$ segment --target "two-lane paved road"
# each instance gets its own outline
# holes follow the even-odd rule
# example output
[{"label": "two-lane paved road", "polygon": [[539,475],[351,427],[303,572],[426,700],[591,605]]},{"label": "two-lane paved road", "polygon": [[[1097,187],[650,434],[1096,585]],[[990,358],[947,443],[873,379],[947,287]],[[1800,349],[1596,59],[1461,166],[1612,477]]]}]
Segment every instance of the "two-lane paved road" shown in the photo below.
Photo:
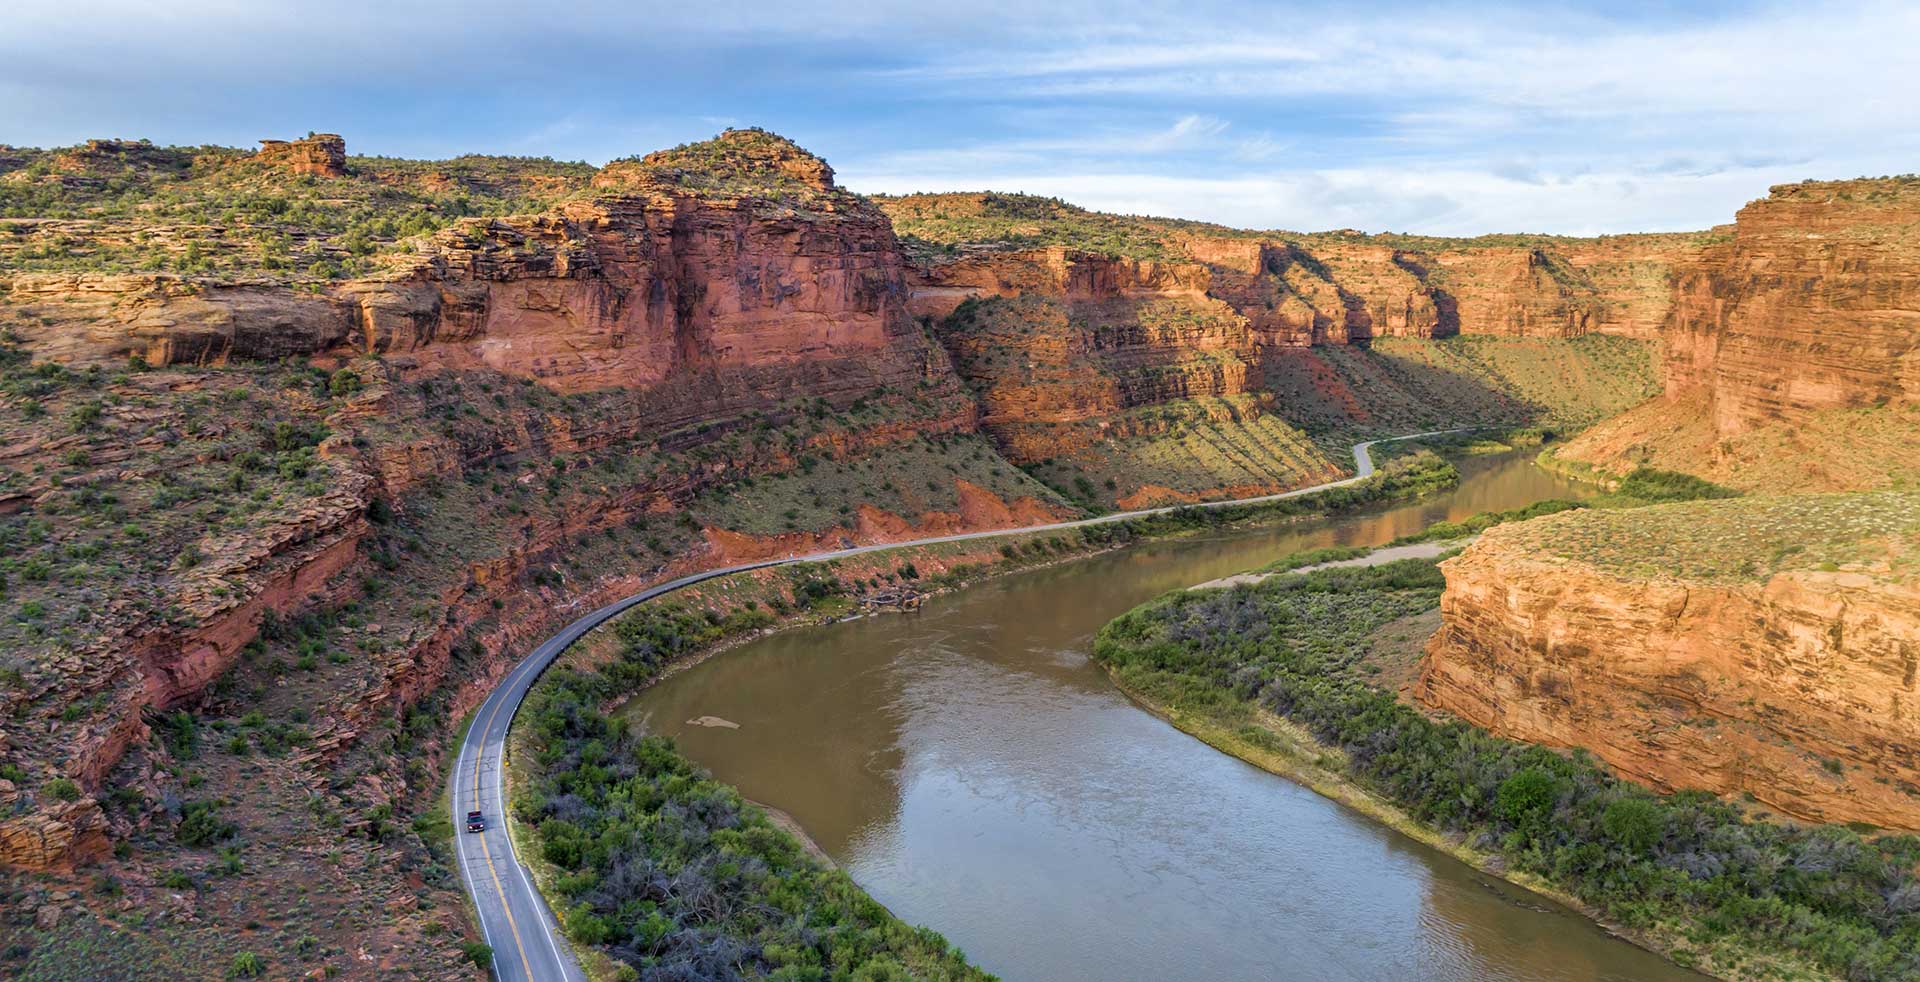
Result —
[{"label": "two-lane paved road", "polygon": [[[559,654],[588,631],[637,604],[702,581],[742,571],[797,562],[817,562],[866,553],[937,543],[1087,527],[1171,512],[1183,508],[1219,508],[1292,498],[1362,481],[1375,472],[1369,451],[1374,444],[1459,432],[1472,428],[1457,428],[1363,442],[1352,447],[1356,468],[1354,477],[1274,495],[1109,514],[1095,518],[881,544],[740,565],[697,573],[655,586],[583,615],[537,648],[510,671],[477,710],[461,748],[452,779],[451,807],[460,872],[494,956],[494,975],[501,980],[584,982],[585,978],[547,905],[518,859],[506,831],[503,773],[506,738],[512,720],[530,687]],[[486,816],[487,830],[476,835],[465,832],[465,814],[477,810]]]}]

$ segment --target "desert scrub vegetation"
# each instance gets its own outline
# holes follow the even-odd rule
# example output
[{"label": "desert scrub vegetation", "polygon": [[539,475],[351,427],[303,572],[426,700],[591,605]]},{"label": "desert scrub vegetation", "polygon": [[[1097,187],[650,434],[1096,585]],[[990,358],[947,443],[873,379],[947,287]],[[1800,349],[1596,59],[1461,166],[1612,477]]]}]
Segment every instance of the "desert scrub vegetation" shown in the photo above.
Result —
[{"label": "desert scrub vegetation", "polygon": [[324,510],[358,508],[354,501],[338,500],[334,465],[316,452],[330,432],[323,418],[333,405],[324,372],[275,366],[209,372],[73,371],[52,363],[33,364],[19,348],[0,344],[0,440],[29,452],[0,458],[0,499],[11,503],[0,524],[0,669],[33,677],[55,654],[86,645],[129,615],[185,624],[193,615],[178,604],[187,584],[213,604],[239,589],[222,580],[222,543],[301,521]]},{"label": "desert scrub vegetation", "polygon": [[900,922],[840,872],[815,861],[792,835],[678,754],[667,739],[638,735],[596,708],[609,698],[652,676],[669,660],[767,622],[764,614],[707,615],[664,604],[640,609],[620,624],[618,657],[597,672],[560,668],[537,686],[519,716],[535,754],[531,786],[515,795],[514,814],[534,828],[542,859],[558,869],[556,905],[574,942],[599,948],[639,977],[725,979],[987,979],[936,933]]},{"label": "desert scrub vegetation", "polygon": [[864,198],[834,186],[831,169],[823,160],[782,136],[757,127],[726,130],[714,138],[610,162],[594,183],[596,187],[662,187],[702,197],[743,200],[759,211],[776,213],[788,209],[802,213],[820,213],[872,208]]},{"label": "desert scrub vegetation", "polygon": [[269,274],[279,279],[326,280],[371,272],[378,254],[404,249],[406,239],[449,227],[461,219],[536,212],[585,187],[594,168],[539,158],[469,156],[433,162],[371,157],[350,157],[346,177],[299,176],[257,161],[246,151],[221,147],[159,147],[146,142],[98,141],[73,147],[21,151],[17,168],[0,175],[0,265],[15,271],[162,272],[217,278]]},{"label": "desert scrub vegetation", "polygon": [[1292,423],[1314,434],[1329,434],[1340,439],[1466,424],[1540,425],[1559,430],[1578,429],[1625,411],[1660,393],[1653,346],[1646,342],[1602,334],[1571,338],[1515,338],[1465,335],[1446,339],[1376,338],[1369,349],[1331,346],[1283,353],[1265,362],[1267,385]]},{"label": "desert scrub vegetation", "polygon": [[1093,212],[1055,198],[1013,193],[984,192],[874,196],[873,200],[890,216],[909,258],[935,263],[970,250],[1007,250],[1056,246],[1141,260],[1186,259],[1184,252],[1173,242],[1180,234],[1257,239],[1261,233],[1190,221]]},{"label": "desert scrub vegetation", "polygon": [[[1568,755],[1496,737],[1459,721],[1433,721],[1370,684],[1358,664],[1368,638],[1383,626],[1436,606],[1445,581],[1432,561],[1409,560],[1372,567],[1346,567],[1266,579],[1252,586],[1170,594],[1110,622],[1095,639],[1094,655],[1122,685],[1152,703],[1208,721],[1258,748],[1277,739],[1259,723],[1268,712],[1304,728],[1324,749],[1319,763],[1399,807],[1413,819],[1561,889],[1617,923],[1654,934],[1671,945],[1676,961],[1705,963],[1716,971],[1765,977],[1788,965],[1813,965],[1819,973],[1861,980],[1914,978],[1920,966],[1920,837],[1866,837],[1844,827],[1779,824],[1696,792],[1661,797],[1615,777],[1580,750]],[[1579,513],[1640,518],[1640,511]]]},{"label": "desert scrub vegetation", "polygon": [[1667,503],[1627,511],[1591,510],[1521,526],[1508,533],[1530,554],[1582,564],[1635,579],[1674,578],[1715,582],[1758,582],[1784,570],[1845,570],[1894,579],[1913,578],[1920,558],[1920,491],[1880,491],[1818,495],[1716,499]]},{"label": "desert scrub vegetation", "polygon": [[1071,507],[1051,489],[1004,459],[986,438],[976,434],[923,434],[873,452],[837,459],[822,453],[802,453],[795,467],[776,474],[745,478],[702,494],[689,508],[702,524],[756,534],[855,528],[862,503],[911,520],[929,511],[957,513],[961,506],[960,482],[967,482],[1008,502],[1027,497],[1064,512]]},{"label": "desert scrub vegetation", "polygon": [[[1438,521],[1417,532],[1398,537],[1389,544],[1395,546],[1421,542],[1457,540],[1475,536],[1495,526],[1524,521],[1586,508],[1634,508],[1650,504],[1731,497],[1736,493],[1690,475],[1641,467],[1606,493],[1580,500],[1558,498],[1541,500],[1520,508],[1481,513],[1456,521]],[[1275,565],[1267,569],[1289,568]]]}]

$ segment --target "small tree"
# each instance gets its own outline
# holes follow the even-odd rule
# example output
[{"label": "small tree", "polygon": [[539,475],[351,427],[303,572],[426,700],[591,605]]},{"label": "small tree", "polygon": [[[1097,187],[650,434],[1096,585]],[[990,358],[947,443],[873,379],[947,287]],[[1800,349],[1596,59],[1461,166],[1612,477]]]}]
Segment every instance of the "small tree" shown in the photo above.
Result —
[{"label": "small tree", "polygon": [[255,978],[261,976],[264,972],[264,963],[260,956],[252,952],[243,952],[234,956],[227,974],[229,978]]},{"label": "small tree", "polygon": [[478,968],[485,969],[489,968],[493,955],[493,951],[489,945],[481,942],[469,941],[462,943],[461,948],[463,955]]}]

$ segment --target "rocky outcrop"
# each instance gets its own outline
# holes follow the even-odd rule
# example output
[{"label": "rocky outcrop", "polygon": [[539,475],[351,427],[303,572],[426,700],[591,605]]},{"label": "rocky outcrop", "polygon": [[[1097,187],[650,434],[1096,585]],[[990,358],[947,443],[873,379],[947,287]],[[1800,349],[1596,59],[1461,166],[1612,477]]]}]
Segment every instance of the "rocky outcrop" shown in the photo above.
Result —
[{"label": "rocky outcrop", "polygon": [[1710,248],[1697,267],[1682,274],[1676,288],[1668,367],[1669,394],[1701,386],[1711,392],[1715,427],[1724,435],[1826,409],[1920,400],[1920,231],[1920,180],[1893,179],[1783,185],[1740,211],[1730,237]]},{"label": "rocky outcrop", "polygon": [[151,365],[220,366],[243,361],[276,361],[287,357],[311,355],[343,344],[354,326],[354,308],[335,298],[299,291],[272,282],[203,283],[173,274],[32,273],[15,276],[9,296],[13,303],[36,314],[16,321],[13,328],[37,358],[73,365],[121,366],[136,357]]},{"label": "rocky outcrop", "polygon": [[559,391],[654,385],[697,374],[729,375],[834,361],[846,367],[849,385],[912,384],[926,375],[935,354],[907,314],[902,262],[884,217],[867,209],[767,215],[747,203],[648,194],[599,197],[543,216],[477,223],[438,236],[405,267],[383,278],[347,284],[339,295],[358,308],[352,348],[409,357],[423,368],[489,369],[536,378]]},{"label": "rocky outcrop", "polygon": [[255,159],[264,164],[289,171],[294,174],[321,177],[343,177],[347,174],[344,138],[336,134],[311,134],[307,137],[290,141],[271,139],[261,140]]},{"label": "rocky outcrop", "polygon": [[1748,794],[1792,816],[1823,821],[1862,821],[1889,828],[1920,829],[1920,584],[1867,569],[1785,571],[1753,584],[1629,577],[1580,563],[1544,557],[1523,545],[1515,527],[1500,527],[1442,567],[1448,582],[1442,602],[1443,626],[1430,642],[1416,696],[1504,736],[1553,746],[1587,748],[1622,774],[1664,791],[1689,789]]},{"label": "rocky outcrop", "polygon": [[1016,461],[1035,461],[1073,451],[1102,436],[1102,429],[1051,425],[1101,419],[1134,408],[1187,399],[1245,394],[1253,350],[1245,322],[1222,302],[1189,294],[1178,299],[1131,300],[1119,292],[1099,291],[1077,295],[1109,298],[1075,303],[1034,295],[966,303],[940,327],[940,335],[956,367],[980,399],[982,423],[996,434]]},{"label": "rocky outcrop", "polygon": [[[1788,455],[1805,463],[1804,474],[1781,474],[1776,467],[1743,469],[1768,476],[1766,486],[1787,489],[1862,486],[1852,481],[1855,447],[1845,440],[1801,441],[1798,432],[1888,429],[1880,417],[1846,423],[1828,418],[1838,411],[1910,408],[1920,403],[1920,219],[1920,180],[1895,178],[1777,185],[1768,198],[1749,204],[1677,278],[1665,338],[1665,401],[1645,412],[1596,429],[1561,451],[1564,456],[1611,469],[1643,461],[1685,470],[1712,469],[1716,460]],[[1920,454],[1920,433],[1890,441],[1894,456]],[[1738,467],[1713,471],[1738,483]],[[1885,473],[1868,483],[1890,483]]]}]

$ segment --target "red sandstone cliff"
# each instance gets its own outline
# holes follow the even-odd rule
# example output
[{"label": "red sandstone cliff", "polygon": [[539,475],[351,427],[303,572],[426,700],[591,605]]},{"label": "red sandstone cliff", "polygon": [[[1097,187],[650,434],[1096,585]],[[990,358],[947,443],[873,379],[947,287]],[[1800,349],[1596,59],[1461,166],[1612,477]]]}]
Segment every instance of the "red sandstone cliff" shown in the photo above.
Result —
[{"label": "red sandstone cliff", "polygon": [[1617,469],[1642,461],[1698,473],[1738,486],[1792,491],[1891,485],[1920,467],[1920,427],[1907,418],[1920,403],[1920,196],[1920,182],[1909,178],[1777,185],[1768,198],[1751,203],[1677,279],[1666,334],[1666,398],[1588,433],[1560,452],[1568,458]]},{"label": "red sandstone cliff", "polygon": [[[1862,821],[1889,828],[1920,829],[1920,582],[1893,573],[1902,555],[1834,570],[1802,569],[1779,572],[1759,582],[1706,582],[1667,576],[1634,576],[1540,553],[1522,534],[1553,536],[1555,529],[1494,528],[1458,558],[1446,562],[1441,630],[1430,641],[1416,696],[1504,736],[1559,747],[1585,747],[1623,775],[1661,789],[1744,793],[1793,816],[1823,821]],[[1585,519],[1578,513],[1525,524],[1576,526]],[[1734,498],[1712,506],[1736,513],[1747,504]]]},{"label": "red sandstone cliff", "polygon": [[[1862,515],[1877,496],[1729,500],[1702,507],[1698,521],[1719,521],[1717,537],[1679,536],[1652,526],[1655,512],[1604,531],[1604,548],[1634,552],[1668,575],[1633,575],[1538,553],[1563,546],[1596,549],[1591,517],[1567,516],[1496,530],[1448,565],[1442,628],[1430,644],[1419,697],[1504,734],[1559,746],[1585,746],[1627,775],[1660,788],[1744,792],[1798,817],[1920,828],[1920,720],[1914,668],[1920,653],[1920,595],[1910,574],[1911,543],[1895,538],[1871,562],[1778,572],[1757,582],[1704,581],[1675,571],[1762,534],[1777,534],[1774,559],[1824,543],[1831,522],[1795,521],[1772,533],[1764,516],[1784,508],[1829,507],[1841,518]],[[1920,184],[1895,179],[1785,185],[1740,211],[1737,222],[1677,276],[1666,333],[1666,395],[1579,436],[1558,454],[1617,471],[1648,463],[1756,490],[1842,490],[1903,485],[1920,473]],[[1911,522],[1920,502],[1896,496],[1881,535]]]},{"label": "red sandstone cliff", "polygon": [[[504,523],[476,515],[472,541],[432,572],[441,616],[432,627],[382,637],[383,668],[340,691],[313,728],[314,752],[331,754],[444,684],[461,637],[480,636],[493,656],[562,615],[520,577],[570,544],[664,507],[680,507],[707,486],[793,468],[802,454],[830,460],[871,454],[900,441],[975,430],[975,411],[936,347],[907,314],[903,264],[885,215],[833,186],[826,165],[767,134],[745,133],[607,168],[594,195],[543,215],[470,222],[431,238],[384,273],[313,294],[272,283],[206,283],[175,275],[34,274],[10,282],[19,341],[36,359],[123,369],[132,355],[152,366],[215,366],[313,355],[331,365],[371,353],[353,364],[363,389],[330,414],[318,494],[291,507],[284,519],[207,533],[167,547],[193,553],[192,563],[154,563],[156,603],[119,597],[4,704],[53,715],[0,741],[0,753],[27,764],[35,786],[58,776],[76,781],[83,796],[70,803],[0,781],[0,861],[30,868],[61,868],[103,856],[109,821],[92,799],[128,748],[147,741],[149,714],[200,700],[213,680],[232,670],[267,618],[357,596],[368,562],[369,510],[377,499],[403,514],[434,485],[524,458],[594,460],[647,455],[676,464],[626,481],[571,479],[552,488],[580,486],[564,515]],[[246,432],[245,416],[194,420],[203,384],[208,396],[247,395],[248,375],[138,372],[108,392],[113,405],[134,405],[105,432],[129,434],[119,471],[92,475],[114,453],[44,425],[4,451],[23,467],[78,448],[88,482],[151,488],[138,441]],[[457,404],[433,405],[434,379],[536,379],[548,390],[593,400],[600,413],[536,409],[541,400],[496,398],[482,427],[419,424],[466,418]],[[963,489],[958,513],[899,517],[863,510],[860,533],[896,537],[925,522],[944,532],[1062,511],[1033,501],[990,507]],[[829,412],[876,399],[893,418],[858,430],[811,427],[778,446],[728,437],[793,418],[804,403]],[[59,487],[38,477],[9,507],[30,507]],[[677,557],[681,566],[725,559],[718,553]],[[300,413],[323,408],[298,394],[286,400]],[[595,587],[610,592],[634,585],[631,576]]]}]

